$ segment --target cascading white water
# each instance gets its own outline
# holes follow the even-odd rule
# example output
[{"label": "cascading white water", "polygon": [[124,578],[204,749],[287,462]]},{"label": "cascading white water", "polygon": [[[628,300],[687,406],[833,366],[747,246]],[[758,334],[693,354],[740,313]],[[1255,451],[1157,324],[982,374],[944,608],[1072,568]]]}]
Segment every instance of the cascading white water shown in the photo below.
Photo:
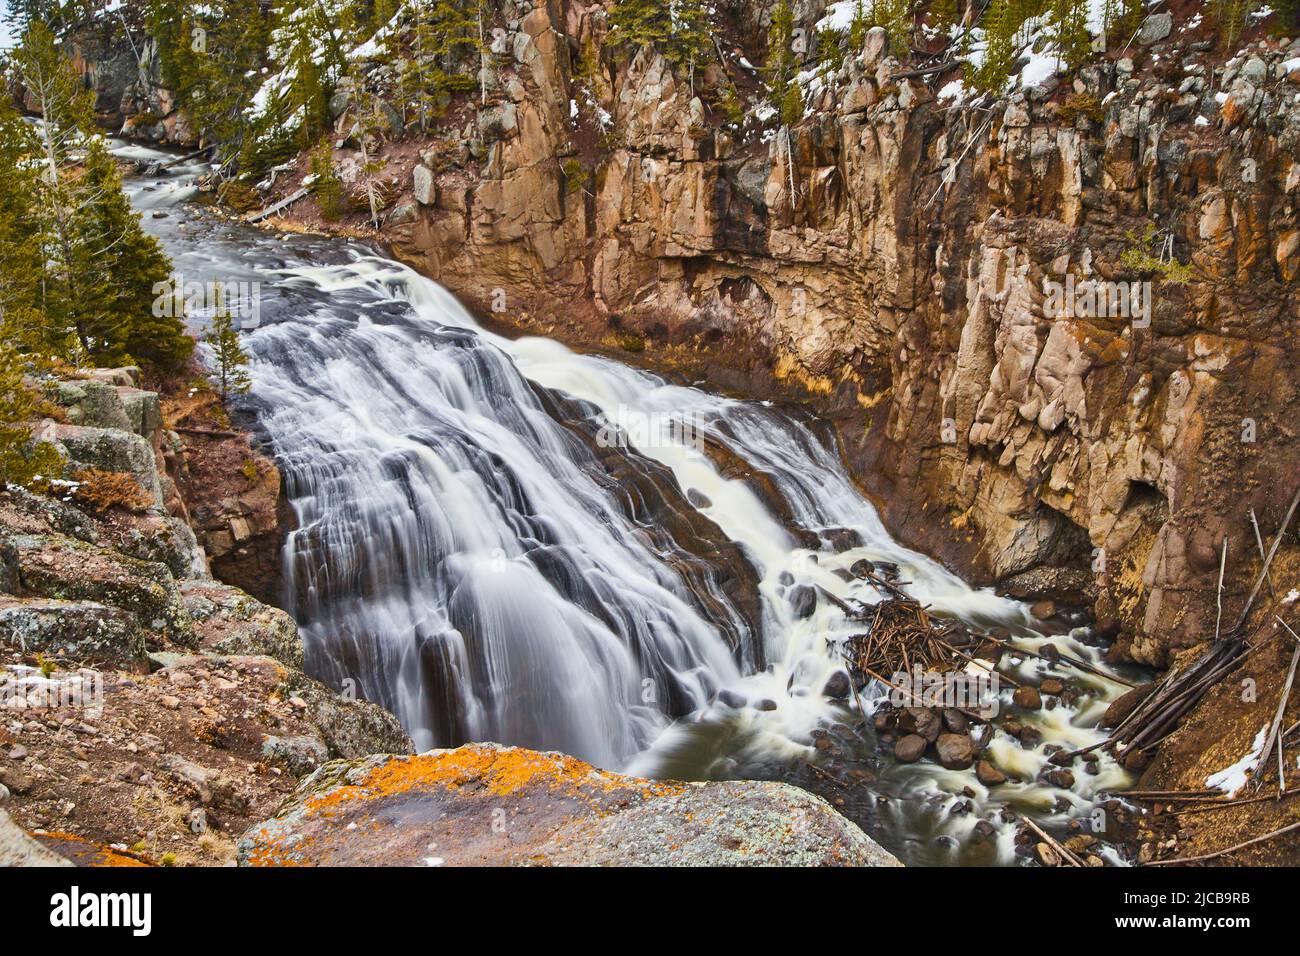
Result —
[{"label": "cascading white water", "polygon": [[[309,670],[337,687],[345,681],[398,714],[420,748],[484,739],[572,753],[599,765],[648,774],[753,775],[769,765],[812,757],[810,734],[846,713],[821,690],[839,666],[837,643],[862,628],[821,596],[810,614],[794,613],[790,589],[812,584],[837,597],[875,604],[883,595],[846,571],[859,559],[893,562],[920,603],[981,628],[1006,626],[1028,650],[1044,642],[1021,604],[970,587],[940,565],[893,542],[824,439],[782,409],[669,384],[658,376],[538,338],[508,339],[486,330],[441,286],[361,245],[211,226],[192,231],[181,214],[146,219],[187,277],[258,278],[262,285],[262,325],[246,333],[259,421],[282,467],[298,524],[286,547],[287,602],[306,635]],[[1008,802],[1048,814],[1084,810],[1092,794],[1126,782],[1112,761],[1066,794],[1034,781],[1049,754],[999,735],[990,746],[1001,764],[1027,778],[990,793],[971,774],[924,764],[898,770],[895,827],[914,830],[921,801],[935,804],[941,831],[959,836]],[[1033,717],[1049,739],[1077,747],[1094,742],[1096,713],[1122,686],[1080,675],[1091,695],[1081,712],[1064,707]],[[148,178],[132,185],[138,205],[170,210],[190,187]],[[956,819],[945,813],[964,787],[975,793],[979,812]],[[1066,634],[1052,641],[1075,656],[1099,663],[1098,651]],[[724,464],[729,460],[762,477],[764,492]],[[1009,830],[999,835],[999,857],[1011,857]],[[1031,677],[1040,664],[1024,657],[1020,673]]]}]

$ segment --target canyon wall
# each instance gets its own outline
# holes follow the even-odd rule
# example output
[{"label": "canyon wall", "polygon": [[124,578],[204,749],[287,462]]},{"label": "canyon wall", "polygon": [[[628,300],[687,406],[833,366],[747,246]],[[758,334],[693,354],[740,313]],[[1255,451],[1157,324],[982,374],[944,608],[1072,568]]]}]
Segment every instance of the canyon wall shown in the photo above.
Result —
[{"label": "canyon wall", "polygon": [[[1188,3],[1150,18],[1133,44],[996,100],[953,94],[955,70],[915,74],[890,53],[884,31],[873,30],[832,76],[815,81],[805,118],[787,129],[752,113],[742,124],[719,112],[716,62],[691,80],[650,49],[610,48],[603,5],[579,0],[503,3],[480,93],[455,98],[427,137],[411,128],[380,148],[393,198],[378,237],[491,319],[749,395],[806,402],[837,424],[845,457],[897,537],[1019,597],[1091,602],[1100,628],[1118,637],[1116,655],[1155,665],[1215,632],[1221,559],[1224,566],[1223,616],[1231,622],[1259,563],[1253,514],[1266,545],[1285,512],[1300,473],[1295,356],[1300,262],[1300,41],[1248,38],[1225,54]],[[192,141],[184,116],[158,87],[151,57],[128,77],[83,43],[87,70],[109,119],[154,139]],[[750,106],[760,101],[768,3],[722,3],[716,49]],[[347,90],[330,103],[337,122],[336,162],[346,184],[360,177]],[[299,189],[307,170],[307,160],[263,182],[265,204]],[[812,31],[826,4],[796,4],[798,23]],[[328,226],[308,199],[288,213],[308,225]]]},{"label": "canyon wall", "polygon": [[[599,4],[547,2],[511,21],[485,108],[463,105],[422,155],[382,234],[401,255],[494,318],[586,347],[625,348],[634,360],[747,393],[807,401],[838,424],[846,457],[898,537],[1016,595],[1092,601],[1100,627],[1120,636],[1119,653],[1152,665],[1214,633],[1221,548],[1227,539],[1224,607],[1239,607],[1257,551],[1252,510],[1266,539],[1280,522],[1300,474],[1295,422],[1296,273],[1300,272],[1300,69],[1296,46],[1268,40],[1223,64],[1204,39],[1178,32],[1098,59],[1077,75],[973,105],[937,97],[935,78],[906,75],[877,29],[813,99],[801,123],[760,136],[738,136],[648,47],[575,77],[581,51],[599,48],[604,30]],[[1093,316],[1087,295],[1099,281],[1137,296]],[[1065,315],[1051,300],[1054,284],[1075,294]]]}]

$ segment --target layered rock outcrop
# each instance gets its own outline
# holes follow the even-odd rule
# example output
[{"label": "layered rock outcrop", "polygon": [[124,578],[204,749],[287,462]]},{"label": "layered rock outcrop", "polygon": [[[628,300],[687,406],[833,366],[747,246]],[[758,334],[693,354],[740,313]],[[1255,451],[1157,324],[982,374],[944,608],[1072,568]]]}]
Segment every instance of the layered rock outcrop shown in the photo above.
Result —
[{"label": "layered rock outcrop", "polygon": [[239,860],[242,865],[481,866],[485,865],[582,866],[619,865],[667,866],[810,865],[897,866],[899,862],[819,798],[790,785],[767,782],[683,783],[645,780],[599,770],[572,757],[489,744],[472,744],[410,757],[380,757],[328,764],[308,777],[272,819],[251,829],[239,842]]},{"label": "layered rock outcrop", "polygon": [[519,15],[494,78],[501,101],[456,135],[434,142],[412,175],[419,195],[384,231],[399,253],[495,318],[592,348],[635,343],[634,360],[709,378],[715,385],[806,399],[838,423],[847,456],[896,535],[1018,595],[1086,598],[1129,658],[1157,665],[1213,631],[1219,556],[1228,539],[1227,604],[1248,587],[1244,557],[1256,550],[1252,511],[1267,536],[1284,514],[1300,459],[1291,422],[1297,405],[1294,359],[1300,243],[1300,72],[1293,67],[1300,45],[1261,41],[1224,63],[1197,34],[1179,29],[997,102],[937,97],[938,78],[907,76],[879,31],[812,95],[809,112],[797,126],[746,137],[712,111],[649,47],[578,77],[576,55],[602,41],[599,6],[550,1]]},{"label": "layered rock outcrop", "polygon": [[65,478],[54,478],[47,496],[13,487],[0,492],[0,801],[18,825],[35,834],[36,843],[24,838],[7,816],[0,820],[0,856],[17,864],[139,865],[143,862],[220,863],[233,859],[232,837],[272,812],[299,778],[332,759],[412,751],[411,742],[394,716],[368,702],[340,695],[303,674],[303,643],[292,617],[209,575],[205,551],[186,522],[199,498],[182,495],[175,477],[184,479],[185,447],[178,433],[165,429],[157,394],[138,389],[134,369],[100,371],[52,386],[62,421],[48,420],[34,432],[34,440],[52,443],[65,455]]}]

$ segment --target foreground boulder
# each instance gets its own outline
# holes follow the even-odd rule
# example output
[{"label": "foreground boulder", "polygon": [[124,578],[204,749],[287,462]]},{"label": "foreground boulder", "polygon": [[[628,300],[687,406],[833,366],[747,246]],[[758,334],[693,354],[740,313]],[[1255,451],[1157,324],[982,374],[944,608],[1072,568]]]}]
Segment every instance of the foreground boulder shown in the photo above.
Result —
[{"label": "foreground boulder", "polygon": [[774,782],[725,782],[693,783],[652,781],[599,770],[573,757],[486,743],[410,756],[381,756],[326,765],[304,780],[274,818],[252,828],[238,844],[241,865],[353,865],[357,866],[496,865],[648,865],[652,866],[817,865],[898,866],[897,860],[819,798],[797,788]]}]

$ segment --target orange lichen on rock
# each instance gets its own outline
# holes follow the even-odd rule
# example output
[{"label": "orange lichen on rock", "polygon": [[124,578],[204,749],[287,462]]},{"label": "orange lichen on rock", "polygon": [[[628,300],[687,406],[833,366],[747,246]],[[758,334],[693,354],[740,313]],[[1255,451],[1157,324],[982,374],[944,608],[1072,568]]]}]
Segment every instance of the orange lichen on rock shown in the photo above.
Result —
[{"label": "orange lichen on rock", "polygon": [[306,801],[309,811],[326,812],[347,801],[400,795],[415,789],[436,786],[449,790],[477,784],[494,796],[514,796],[531,787],[544,787],[550,792],[563,791],[565,795],[577,798],[609,794],[621,790],[632,790],[647,798],[681,792],[683,785],[644,781],[597,769],[572,756],[513,748],[499,749],[469,745],[455,750],[437,751],[415,756],[394,758],[370,770],[353,784],[342,786]]}]

